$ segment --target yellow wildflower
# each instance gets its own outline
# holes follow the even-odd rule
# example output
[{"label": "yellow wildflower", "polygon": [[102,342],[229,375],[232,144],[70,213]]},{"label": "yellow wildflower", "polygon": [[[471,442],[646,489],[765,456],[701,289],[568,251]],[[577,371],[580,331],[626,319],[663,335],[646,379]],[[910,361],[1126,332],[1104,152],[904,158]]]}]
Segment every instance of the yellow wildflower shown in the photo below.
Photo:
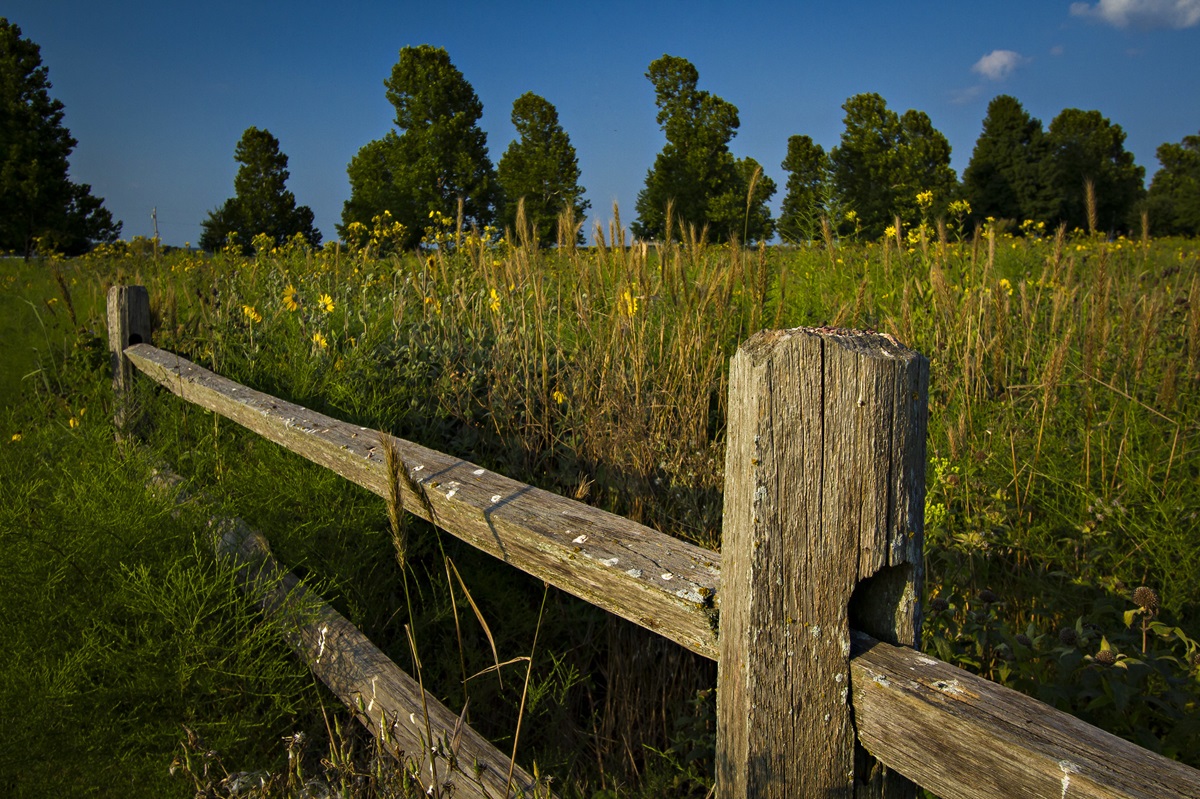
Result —
[{"label": "yellow wildflower", "polygon": [[242,309],[245,317],[252,323],[262,323],[263,318],[259,312],[252,305],[243,305]]},{"label": "yellow wildflower", "polygon": [[501,305],[500,298],[495,288],[490,289],[490,295],[489,308],[494,312],[499,312]]},{"label": "yellow wildflower", "polygon": [[300,303],[299,293],[293,285],[288,285],[285,289],[283,295],[283,302],[286,309],[291,312],[298,310]]},{"label": "yellow wildflower", "polygon": [[1008,296],[1013,296],[1013,289],[1010,281],[1006,278],[1000,278],[999,285],[1001,289],[1007,292]]},{"label": "yellow wildflower", "polygon": [[566,395],[560,390],[555,390],[552,394],[552,398],[555,403],[560,405],[564,403],[566,399]]},{"label": "yellow wildflower", "polygon": [[69,420],[69,424],[70,428],[77,428],[79,425],[79,419],[73,416]]},{"label": "yellow wildflower", "polygon": [[333,311],[335,306],[333,300],[329,294],[321,294],[318,300],[318,307],[327,314]]},{"label": "yellow wildflower", "polygon": [[924,191],[918,193],[916,196],[916,201],[918,205],[923,211],[928,209],[933,204],[933,195],[932,191]]},{"label": "yellow wildflower", "polygon": [[20,441],[23,437],[21,433],[14,433],[11,438],[11,442],[16,442]]},{"label": "yellow wildflower", "polygon": [[633,316],[637,311],[639,302],[637,297],[630,292],[627,288],[620,296],[620,300],[619,307],[622,312],[629,316]]},{"label": "yellow wildflower", "polygon": [[325,350],[328,346],[328,340],[319,330],[312,335],[312,342],[318,347]]}]

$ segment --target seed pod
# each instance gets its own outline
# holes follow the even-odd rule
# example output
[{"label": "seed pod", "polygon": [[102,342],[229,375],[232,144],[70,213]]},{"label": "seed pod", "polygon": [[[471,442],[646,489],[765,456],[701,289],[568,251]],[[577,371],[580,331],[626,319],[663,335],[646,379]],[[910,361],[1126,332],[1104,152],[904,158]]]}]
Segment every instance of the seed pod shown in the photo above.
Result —
[{"label": "seed pod", "polygon": [[1158,594],[1152,589],[1146,586],[1140,586],[1133,591],[1133,599],[1134,603],[1144,610],[1154,612],[1158,610],[1160,606],[1160,602]]}]

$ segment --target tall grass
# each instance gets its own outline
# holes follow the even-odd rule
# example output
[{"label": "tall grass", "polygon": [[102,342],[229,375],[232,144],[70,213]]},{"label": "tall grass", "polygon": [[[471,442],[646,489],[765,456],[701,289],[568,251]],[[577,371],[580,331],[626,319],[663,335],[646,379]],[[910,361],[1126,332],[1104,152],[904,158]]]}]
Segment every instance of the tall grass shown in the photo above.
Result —
[{"label": "tall grass", "polygon": [[[149,286],[159,343],[259,389],[471,459],[497,471],[582,499],[708,547],[719,547],[727,363],[738,343],[760,328],[827,324],[887,331],[931,360],[930,455],[926,532],[929,645],[938,655],[1025,690],[1171,755],[1198,764],[1194,623],[1200,603],[1200,460],[1200,250],[1193,241],[1101,239],[1028,225],[1015,237],[993,226],[965,232],[953,224],[894,231],[879,242],[828,239],[811,245],[750,249],[712,245],[695,229],[658,244],[630,243],[615,212],[613,224],[594,233],[595,246],[537,250],[519,226],[512,242],[485,242],[469,231],[441,231],[421,253],[383,258],[334,246],[317,252],[296,246],[247,258],[174,253],[158,264],[133,252],[110,252],[67,265],[72,280],[142,282]],[[518,758],[572,779],[556,786],[567,795],[639,792],[704,795],[710,778],[712,665],[553,590],[548,597],[525,703],[518,672],[541,613],[543,587],[420,523],[407,522],[402,565],[392,544],[397,525],[382,502],[232,426],[168,400],[151,402],[151,441],[196,481],[217,485],[235,512],[266,532],[282,561],[316,579],[340,608],[403,666],[414,670],[404,622],[420,646],[424,683],[455,707],[470,697],[471,722],[504,747],[521,727]],[[1132,602],[1133,589],[1145,585],[1157,592],[1154,611]],[[412,591],[411,612],[401,590],[405,573]],[[468,596],[478,615],[457,613]]]}]

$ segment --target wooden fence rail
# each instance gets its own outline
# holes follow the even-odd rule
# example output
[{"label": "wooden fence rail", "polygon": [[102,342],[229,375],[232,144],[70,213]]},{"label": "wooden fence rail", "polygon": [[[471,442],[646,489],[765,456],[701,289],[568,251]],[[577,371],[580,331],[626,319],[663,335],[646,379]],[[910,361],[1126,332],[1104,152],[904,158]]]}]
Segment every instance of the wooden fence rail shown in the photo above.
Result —
[{"label": "wooden fence rail", "polygon": [[[920,637],[927,360],[884,335],[825,329],[762,332],[741,346],[731,366],[723,544],[719,555],[619,517],[487,471],[459,458],[339,421],[240,385],[148,344],[148,332],[128,339],[118,327],[110,332],[116,374],[126,361],[180,397],[220,414],[386,498],[398,482],[405,509],[524,571],[718,662],[717,797],[914,797],[918,783],[945,797],[1200,797],[1200,772],[1131,744],[1036,701],[917,652]],[[114,310],[112,304],[144,301],[145,293],[110,291],[110,319],[141,319],[142,311]],[[384,447],[394,447],[403,480],[389,472]]]},{"label": "wooden fence rail", "polygon": [[[234,563],[242,586],[250,591],[266,614],[285,618],[290,643],[312,670],[401,764],[424,788],[434,783],[458,799],[496,799],[506,795],[516,799],[553,799],[554,794],[480,735],[394,663],[359,630],[321,598],[309,591],[294,574],[285,571],[275,559],[265,538],[240,519],[217,515],[208,519],[217,555]],[[180,487],[184,480],[166,467],[159,467],[152,481],[153,488],[170,490],[178,503],[200,500]]]}]

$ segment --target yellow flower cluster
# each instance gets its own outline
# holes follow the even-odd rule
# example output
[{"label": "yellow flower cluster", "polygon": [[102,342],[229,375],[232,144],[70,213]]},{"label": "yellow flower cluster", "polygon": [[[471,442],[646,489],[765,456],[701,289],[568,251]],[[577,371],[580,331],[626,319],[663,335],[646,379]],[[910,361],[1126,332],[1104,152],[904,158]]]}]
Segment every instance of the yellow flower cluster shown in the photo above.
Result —
[{"label": "yellow flower cluster", "polygon": [[959,217],[963,217],[971,213],[971,207],[968,201],[964,200],[954,200],[949,205],[947,210],[952,216]]},{"label": "yellow flower cluster", "polygon": [[638,297],[631,293],[630,289],[626,289],[620,296],[619,309],[623,314],[631,317],[637,313],[639,305]]},{"label": "yellow flower cluster", "polygon": [[262,316],[253,305],[243,305],[242,307],[243,315],[253,324],[261,323],[264,320]]}]

